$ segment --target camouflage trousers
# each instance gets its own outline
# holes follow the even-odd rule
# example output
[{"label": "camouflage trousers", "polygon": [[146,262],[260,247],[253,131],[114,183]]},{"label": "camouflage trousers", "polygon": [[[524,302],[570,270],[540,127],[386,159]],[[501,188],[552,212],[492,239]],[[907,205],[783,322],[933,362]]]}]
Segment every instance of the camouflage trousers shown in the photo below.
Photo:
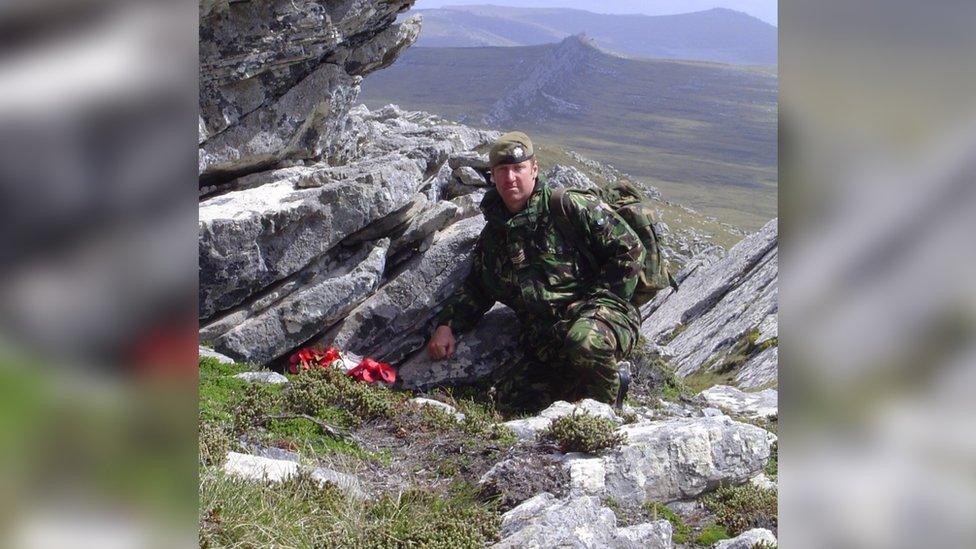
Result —
[{"label": "camouflage trousers", "polygon": [[587,397],[611,404],[616,397],[619,387],[617,363],[630,355],[638,339],[640,323],[639,312],[631,306],[618,300],[597,299],[576,303],[567,309],[565,319],[558,322],[553,331],[555,337],[542,341],[523,341],[524,357],[497,372],[494,378],[495,399],[499,409],[509,415],[535,412],[558,400],[576,401]]}]

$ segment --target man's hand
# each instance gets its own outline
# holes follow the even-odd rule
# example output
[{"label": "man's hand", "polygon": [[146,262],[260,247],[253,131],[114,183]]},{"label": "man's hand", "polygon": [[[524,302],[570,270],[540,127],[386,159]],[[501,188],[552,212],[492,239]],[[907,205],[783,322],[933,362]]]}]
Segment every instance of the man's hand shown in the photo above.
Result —
[{"label": "man's hand", "polygon": [[442,325],[437,327],[428,345],[428,353],[431,358],[435,360],[440,360],[453,355],[455,351],[455,339],[450,326]]}]

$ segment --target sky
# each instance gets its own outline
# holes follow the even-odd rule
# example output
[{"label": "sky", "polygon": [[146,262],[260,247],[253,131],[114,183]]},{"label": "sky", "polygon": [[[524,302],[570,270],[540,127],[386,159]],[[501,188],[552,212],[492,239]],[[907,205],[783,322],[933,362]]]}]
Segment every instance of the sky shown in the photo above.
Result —
[{"label": "sky", "polygon": [[778,5],[777,0],[479,0],[417,0],[414,9],[429,9],[452,5],[470,5],[489,4],[507,6],[552,8],[557,7],[579,9],[599,13],[637,13],[649,15],[666,15],[701,11],[717,7],[723,7],[747,13],[777,27]]}]

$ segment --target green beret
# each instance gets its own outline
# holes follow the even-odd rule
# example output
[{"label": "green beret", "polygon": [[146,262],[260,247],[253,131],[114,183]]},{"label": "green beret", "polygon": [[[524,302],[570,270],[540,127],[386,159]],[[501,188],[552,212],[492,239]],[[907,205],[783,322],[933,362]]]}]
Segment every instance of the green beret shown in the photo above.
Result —
[{"label": "green beret", "polygon": [[531,159],[534,153],[532,142],[524,132],[514,131],[503,134],[491,147],[489,154],[489,165],[492,169],[498,165],[519,163]]}]

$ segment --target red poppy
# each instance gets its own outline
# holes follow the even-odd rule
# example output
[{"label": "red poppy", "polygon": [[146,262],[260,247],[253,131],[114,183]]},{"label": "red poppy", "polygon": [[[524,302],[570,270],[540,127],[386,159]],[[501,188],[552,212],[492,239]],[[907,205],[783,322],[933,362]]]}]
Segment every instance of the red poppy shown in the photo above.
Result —
[{"label": "red poppy", "polygon": [[289,358],[289,370],[293,375],[303,371],[315,368],[325,368],[330,366],[335,361],[341,359],[339,352],[334,347],[330,347],[324,351],[317,348],[305,348],[298,351]]},{"label": "red poppy", "polygon": [[347,372],[347,375],[357,379],[371,383],[380,380],[391,384],[395,382],[396,378],[396,370],[386,363],[378,362],[368,357],[362,360],[358,365]]}]

